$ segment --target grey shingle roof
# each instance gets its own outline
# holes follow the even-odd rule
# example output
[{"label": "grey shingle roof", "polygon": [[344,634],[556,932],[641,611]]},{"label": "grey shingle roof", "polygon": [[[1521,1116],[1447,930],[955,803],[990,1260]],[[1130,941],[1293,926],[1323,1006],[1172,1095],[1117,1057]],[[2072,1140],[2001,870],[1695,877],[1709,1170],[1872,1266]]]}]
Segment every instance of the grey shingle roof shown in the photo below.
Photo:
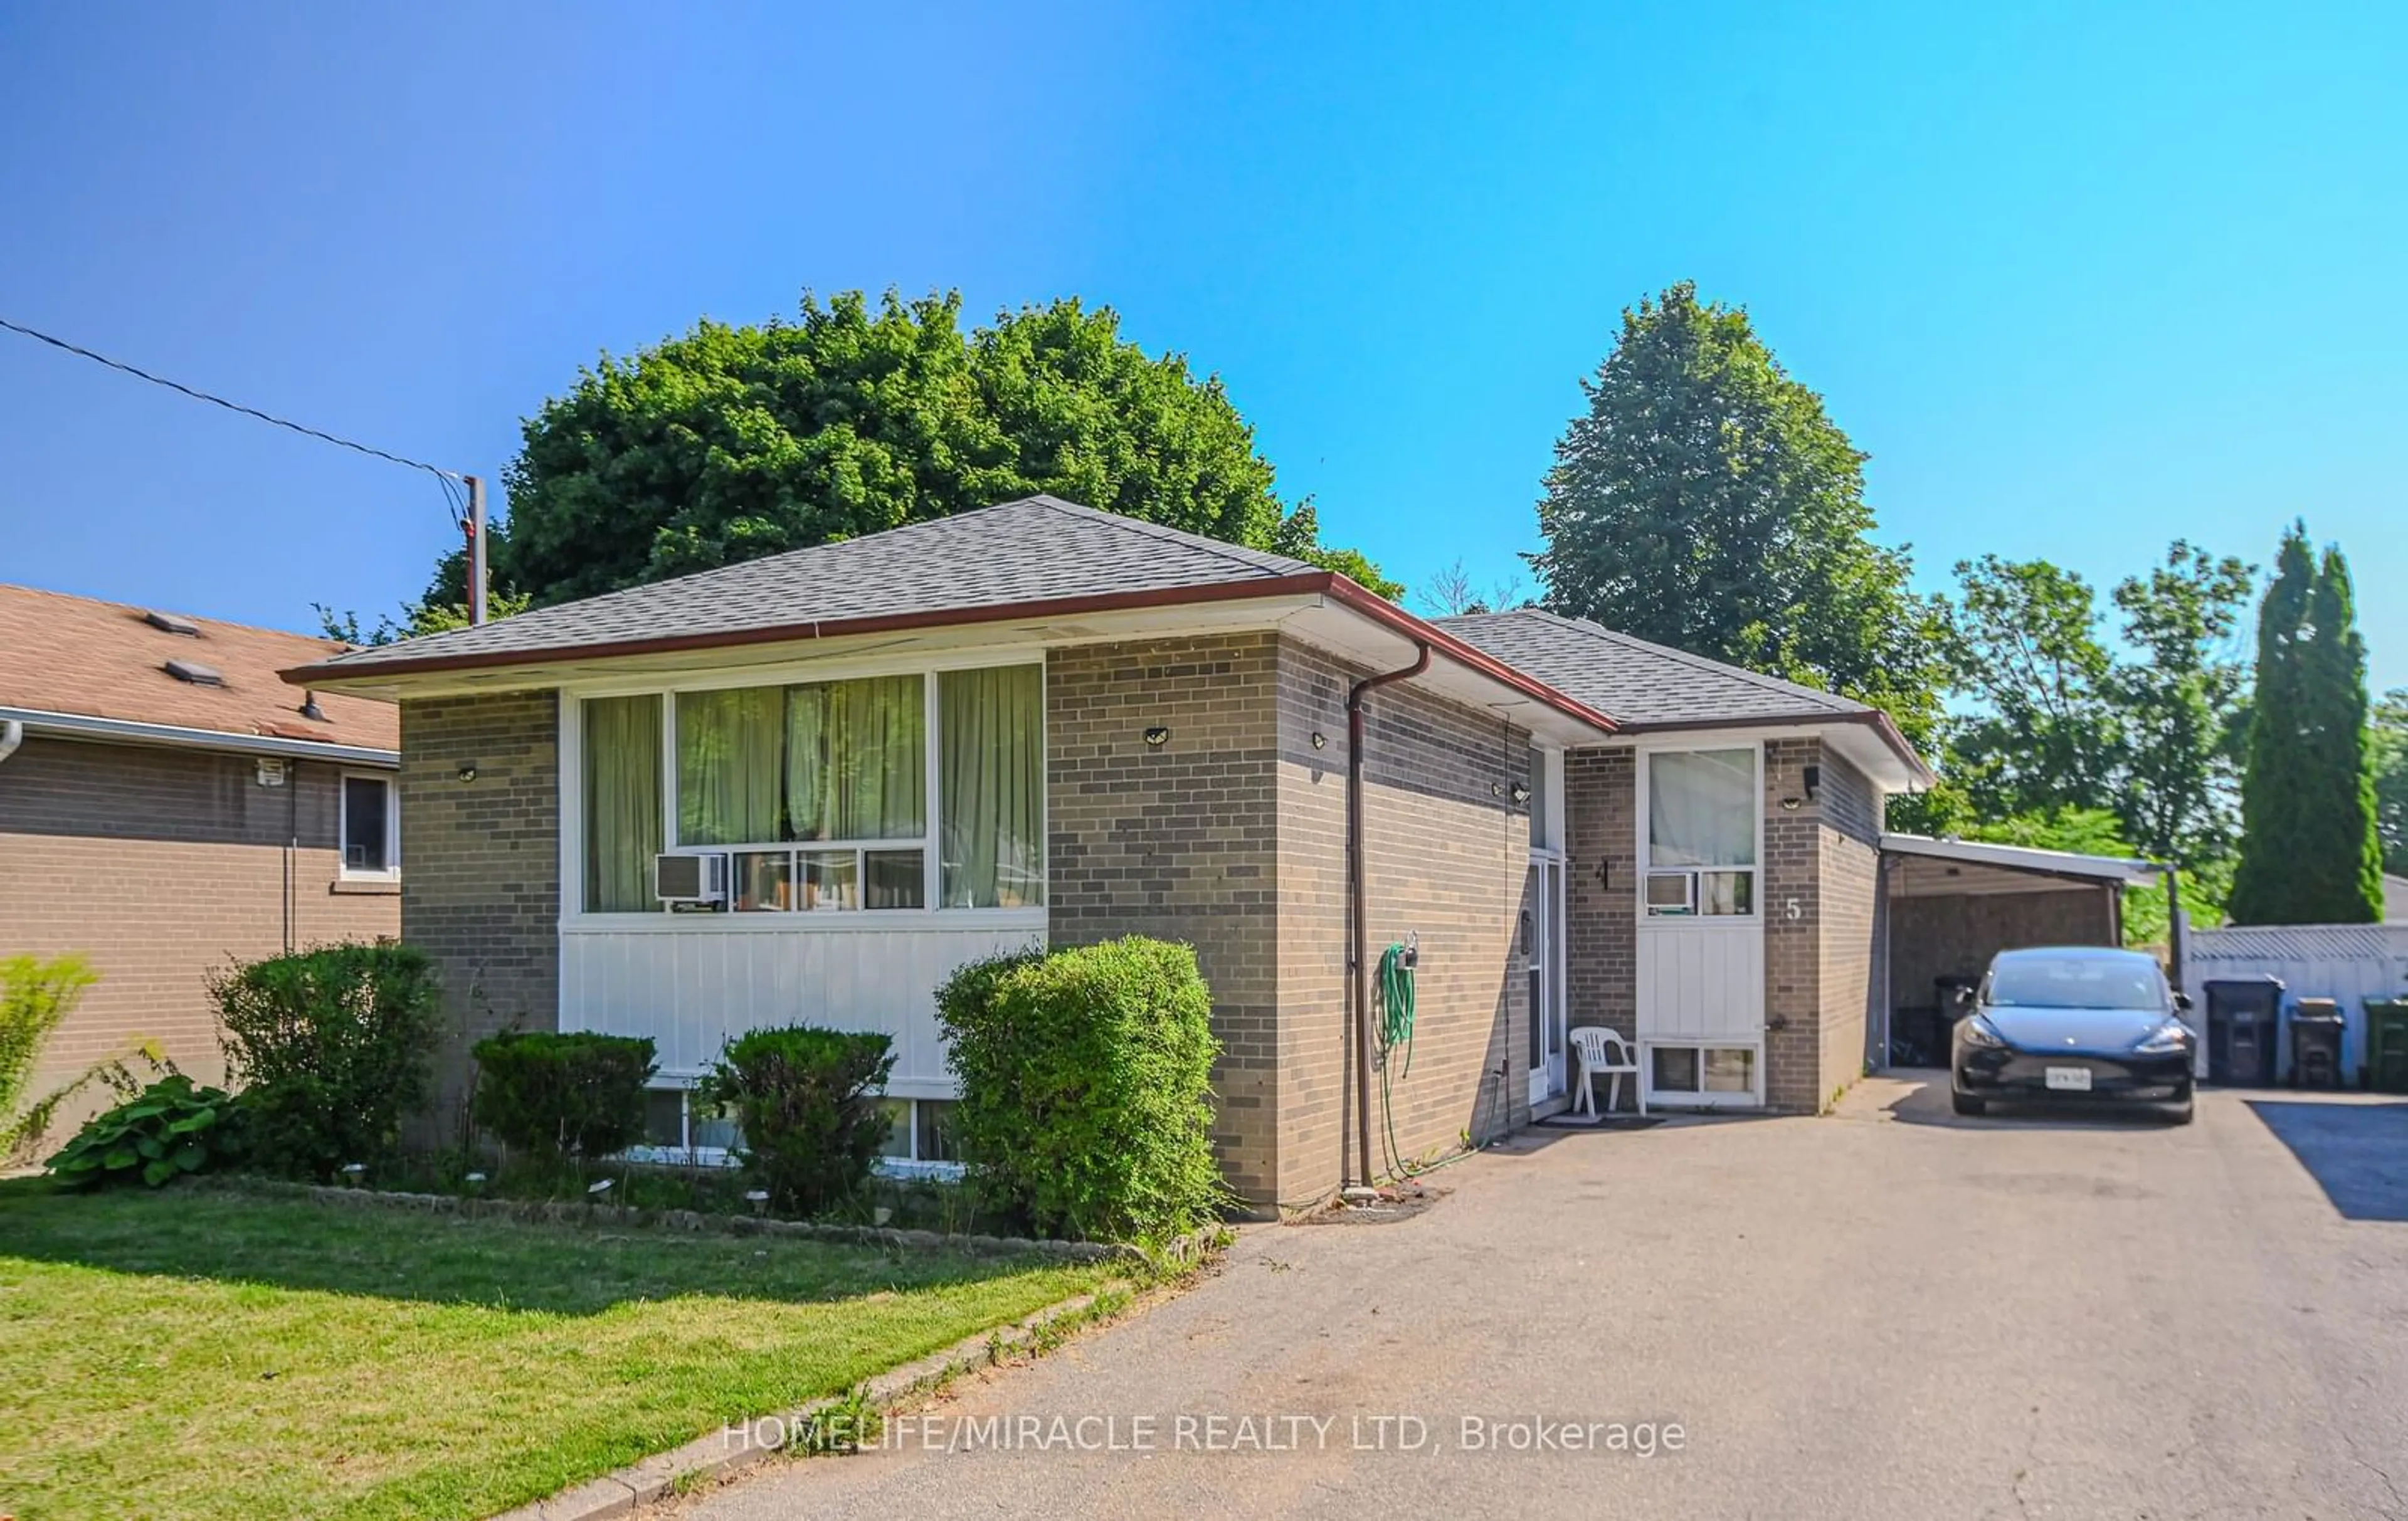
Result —
[{"label": "grey shingle roof", "polygon": [[1228,544],[1043,495],[851,539],[808,548],[531,611],[480,626],[426,636],[335,657],[318,669],[365,673],[381,666],[434,660],[545,659],[596,646],[670,638],[697,641],[757,630],[1089,596],[1139,594],[1320,573],[1307,562]]},{"label": "grey shingle roof", "polygon": [[1659,724],[1699,724],[1713,721],[1828,721],[1870,713],[1866,704],[1618,633],[1586,620],[1570,619],[1534,608],[1440,619],[1437,624],[1458,638],[1633,729]]}]

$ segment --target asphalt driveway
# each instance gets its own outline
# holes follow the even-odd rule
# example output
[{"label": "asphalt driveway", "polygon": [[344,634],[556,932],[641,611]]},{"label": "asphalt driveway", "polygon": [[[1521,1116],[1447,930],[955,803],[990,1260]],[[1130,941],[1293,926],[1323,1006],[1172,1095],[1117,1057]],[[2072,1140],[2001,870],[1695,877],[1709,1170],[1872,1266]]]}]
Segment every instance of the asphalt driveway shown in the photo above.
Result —
[{"label": "asphalt driveway", "polygon": [[1960,1121],[1939,1087],[1879,1078],[1826,1118],[1676,1122],[1641,1132],[1546,1132],[1439,1173],[1450,1197],[1398,1224],[1251,1228],[1215,1278],[1143,1316],[967,1389],[890,1435],[891,1451],[783,1465],[689,1504],[715,1521],[799,1516],[1564,1514],[1900,1517],[2408,1516],[2408,1102],[2205,1094],[2192,1127],[2034,1115]]}]

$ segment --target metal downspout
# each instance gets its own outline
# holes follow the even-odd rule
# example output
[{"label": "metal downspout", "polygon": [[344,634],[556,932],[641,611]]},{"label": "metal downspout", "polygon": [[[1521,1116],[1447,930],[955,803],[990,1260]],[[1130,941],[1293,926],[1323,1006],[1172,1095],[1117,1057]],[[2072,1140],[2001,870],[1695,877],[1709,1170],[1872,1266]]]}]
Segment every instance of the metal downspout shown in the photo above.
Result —
[{"label": "metal downspout", "polygon": [[1349,984],[1350,991],[1349,1031],[1353,1043],[1354,1085],[1354,1105],[1357,1147],[1354,1178],[1340,1181],[1369,1186],[1371,1181],[1369,1103],[1369,1040],[1365,850],[1363,818],[1364,697],[1373,689],[1424,674],[1430,665],[1431,648],[1426,641],[1416,641],[1417,658],[1412,666],[1359,679],[1351,685],[1347,700],[1348,734],[1347,851],[1350,895]]}]

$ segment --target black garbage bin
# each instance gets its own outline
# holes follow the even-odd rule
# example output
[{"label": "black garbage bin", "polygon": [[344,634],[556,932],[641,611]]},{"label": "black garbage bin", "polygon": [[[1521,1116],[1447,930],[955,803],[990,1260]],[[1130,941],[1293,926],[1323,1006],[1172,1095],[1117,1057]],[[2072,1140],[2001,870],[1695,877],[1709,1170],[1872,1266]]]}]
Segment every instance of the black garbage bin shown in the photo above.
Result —
[{"label": "black garbage bin", "polygon": [[2285,983],[2271,976],[2209,981],[2204,985],[2210,1082],[2221,1084],[2265,1085],[2277,1080],[2276,1038]]},{"label": "black garbage bin", "polygon": [[2337,1088],[2342,1085],[2342,1055],[2344,1021],[2336,1000],[2325,997],[2301,997],[2293,1004],[2290,1016],[2291,1085],[2302,1088]]}]

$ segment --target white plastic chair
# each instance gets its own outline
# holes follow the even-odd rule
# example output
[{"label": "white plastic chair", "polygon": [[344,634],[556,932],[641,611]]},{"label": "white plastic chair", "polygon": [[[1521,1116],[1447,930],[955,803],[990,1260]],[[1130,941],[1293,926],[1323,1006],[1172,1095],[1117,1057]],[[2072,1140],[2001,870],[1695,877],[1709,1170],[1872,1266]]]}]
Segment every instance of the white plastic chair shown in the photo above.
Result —
[{"label": "white plastic chair", "polygon": [[1623,1074],[1632,1075],[1639,1114],[1646,1114],[1644,1085],[1636,1082],[1640,1069],[1633,1046],[1613,1029],[1600,1026],[1581,1026],[1568,1032],[1581,1063],[1581,1086],[1577,1112],[1594,1116],[1598,1113],[1591,1086],[1593,1075],[1609,1075],[1610,1082],[1607,1114],[1618,1108],[1620,1084]]}]

